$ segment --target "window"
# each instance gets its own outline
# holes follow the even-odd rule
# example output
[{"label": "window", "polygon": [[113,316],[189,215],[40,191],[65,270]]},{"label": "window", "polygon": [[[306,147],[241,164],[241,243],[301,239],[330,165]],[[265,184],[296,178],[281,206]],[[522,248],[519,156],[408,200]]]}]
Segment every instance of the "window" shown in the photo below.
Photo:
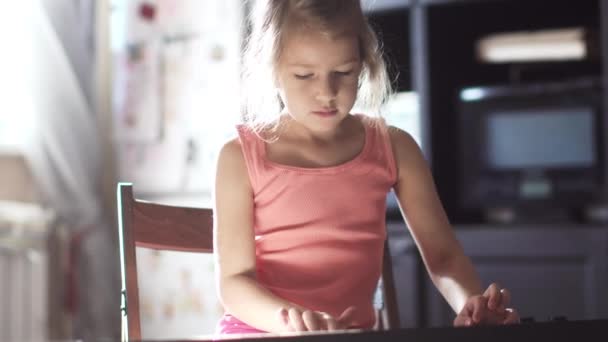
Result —
[{"label": "window", "polygon": [[421,126],[418,102],[418,98],[415,92],[403,91],[393,94],[384,107],[383,114],[388,124],[395,126],[407,132],[415,139],[419,146],[421,146]]},{"label": "window", "polygon": [[0,150],[19,150],[27,138],[27,134],[32,131],[33,117],[31,74],[34,55],[32,47],[34,34],[34,26],[32,12],[34,8],[31,1],[19,1],[12,6],[10,11],[0,11],[0,40],[5,48],[0,65],[0,91],[3,95],[2,111],[0,113]]}]

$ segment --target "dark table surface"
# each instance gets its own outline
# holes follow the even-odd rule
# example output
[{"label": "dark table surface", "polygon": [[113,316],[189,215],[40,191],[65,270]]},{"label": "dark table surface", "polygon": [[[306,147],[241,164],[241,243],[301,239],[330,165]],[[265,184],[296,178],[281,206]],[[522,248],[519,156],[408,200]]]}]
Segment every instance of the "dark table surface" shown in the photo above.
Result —
[{"label": "dark table surface", "polygon": [[[552,321],[520,324],[505,326],[485,326],[461,328],[446,327],[442,328],[416,328],[385,331],[347,332],[324,334],[315,333],[296,336],[260,336],[244,338],[239,338],[239,341],[258,342],[330,342],[352,341],[357,342],[370,341],[391,342],[396,341],[419,342],[450,342],[454,341],[481,342],[545,341],[552,342],[558,341],[579,342],[595,341],[608,342],[608,320],[587,320],[585,321]],[[213,341],[205,338],[198,341]]]}]

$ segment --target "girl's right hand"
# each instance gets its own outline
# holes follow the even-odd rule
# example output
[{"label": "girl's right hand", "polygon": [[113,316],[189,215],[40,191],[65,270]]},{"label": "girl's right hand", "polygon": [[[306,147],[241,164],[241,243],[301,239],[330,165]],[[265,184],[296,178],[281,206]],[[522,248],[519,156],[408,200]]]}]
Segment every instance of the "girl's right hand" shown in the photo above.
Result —
[{"label": "girl's right hand", "polygon": [[287,331],[291,332],[312,331],[331,331],[348,329],[349,327],[353,326],[354,320],[355,307],[351,306],[344,310],[340,316],[336,318],[326,313],[317,311],[303,310],[293,307],[289,309],[281,308],[278,312],[279,318],[284,325]]}]

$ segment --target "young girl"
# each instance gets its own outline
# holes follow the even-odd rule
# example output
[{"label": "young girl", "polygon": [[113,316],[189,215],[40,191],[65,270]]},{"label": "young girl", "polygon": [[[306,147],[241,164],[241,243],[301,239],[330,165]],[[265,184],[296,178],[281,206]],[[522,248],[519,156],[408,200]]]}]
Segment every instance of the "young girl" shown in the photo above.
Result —
[{"label": "young girl", "polygon": [[215,242],[219,295],[227,313],[219,323],[221,333],[240,333],[329,330],[353,328],[370,329],[376,321],[372,298],[381,273],[385,228],[385,196],[393,188],[432,281],[457,314],[454,325],[496,324],[518,322],[518,314],[509,307],[509,292],[493,283],[483,294],[479,278],[454,235],[438,198],[429,170],[417,145],[410,135],[394,127],[387,127],[382,119],[349,113],[354,106],[371,108],[375,113],[388,93],[388,79],[376,38],[363,15],[359,0],[262,0],[253,11],[254,24],[247,51],[245,82],[249,82],[245,121],[238,129],[238,137],[225,145],[219,155],[215,193]]}]

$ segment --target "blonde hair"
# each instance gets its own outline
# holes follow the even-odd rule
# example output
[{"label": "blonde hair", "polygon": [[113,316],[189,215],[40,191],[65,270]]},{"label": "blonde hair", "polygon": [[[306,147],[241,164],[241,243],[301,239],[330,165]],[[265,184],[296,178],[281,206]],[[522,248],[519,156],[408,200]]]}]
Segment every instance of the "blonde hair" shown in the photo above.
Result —
[{"label": "blonde hair", "polygon": [[[391,91],[391,87],[379,42],[376,35],[363,14],[359,0],[257,0],[249,15],[252,29],[246,44],[244,59],[243,80],[244,89],[243,96],[243,122],[257,132],[267,129],[277,129],[278,117],[284,108],[275,85],[276,73],[276,66],[279,60],[288,25],[301,25],[298,27],[315,28],[325,32],[353,30],[359,39],[360,52],[363,66],[359,79],[359,87],[357,99],[354,107],[364,110],[370,115],[379,115],[381,105],[385,102]],[[351,26],[344,30],[341,24]]]}]

